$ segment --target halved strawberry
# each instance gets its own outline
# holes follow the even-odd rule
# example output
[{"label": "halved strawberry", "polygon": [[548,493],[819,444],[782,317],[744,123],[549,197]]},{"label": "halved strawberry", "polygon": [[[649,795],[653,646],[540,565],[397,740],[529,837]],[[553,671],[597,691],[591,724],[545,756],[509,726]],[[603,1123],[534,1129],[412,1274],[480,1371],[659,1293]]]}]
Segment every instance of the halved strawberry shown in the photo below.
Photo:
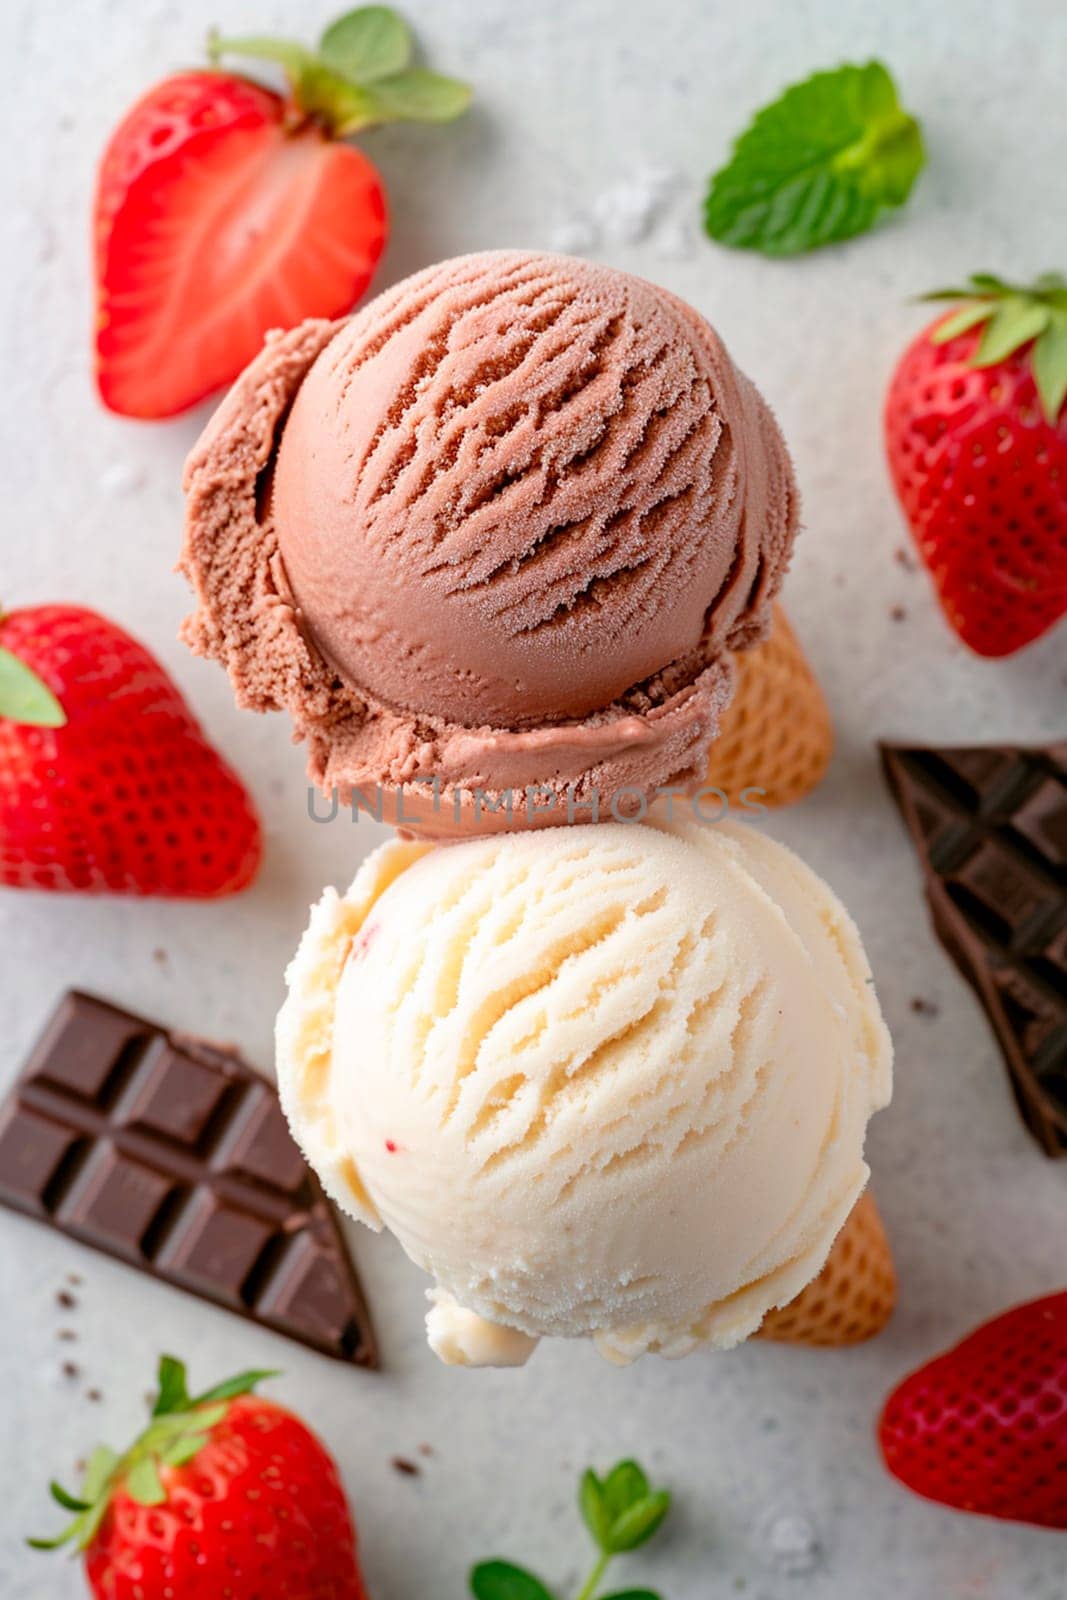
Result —
[{"label": "halved strawberry", "polygon": [[104,403],[120,414],[155,419],[181,411],[233,380],[258,351],[267,331],[314,317],[332,318],[349,311],[367,287],[387,239],[386,203],[379,175],[364,155],[339,139],[377,123],[402,120],[447,121],[462,113],[471,98],[465,84],[409,64],[413,42],[404,21],[386,6],[363,6],[330,24],[314,51],[290,41],[261,36],[209,42],[213,62],[224,52],[257,57],[282,67],[290,84],[286,98],[246,78],[211,69],[179,73],[158,84],[132,109],[114,133],[101,161],[95,205],[96,379]]},{"label": "halved strawberry", "polygon": [[100,394],[112,411],[152,419],[180,412],[233,379],[258,350],[267,330],[314,316],[332,317],[349,310],[368,284],[386,241],[386,203],[377,173],[365,156],[349,145],[332,142],[314,122],[290,128],[283,98],[249,81],[209,70],[169,77],[141,100],[116,131],[102,161],[96,203],[97,308],[96,369]]}]

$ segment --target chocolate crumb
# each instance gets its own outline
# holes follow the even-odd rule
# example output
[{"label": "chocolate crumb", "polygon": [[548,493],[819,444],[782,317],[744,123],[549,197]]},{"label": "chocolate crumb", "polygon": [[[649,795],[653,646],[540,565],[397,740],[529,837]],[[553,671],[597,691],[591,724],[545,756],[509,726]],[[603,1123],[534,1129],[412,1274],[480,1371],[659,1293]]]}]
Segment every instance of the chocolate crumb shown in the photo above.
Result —
[{"label": "chocolate crumb", "polygon": [[907,619],[907,612],[904,606],[900,605],[894,605],[891,609],[889,614],[891,619],[895,622],[901,622]]},{"label": "chocolate crumb", "polygon": [[418,1448],[420,1455],[428,1458],[434,1455],[434,1448],[428,1443],[421,1443]]},{"label": "chocolate crumb", "polygon": [[62,1342],[74,1342],[78,1339],[75,1330],[67,1328],[62,1328],[57,1330],[56,1339]]},{"label": "chocolate crumb", "polygon": [[97,1388],[93,1387],[86,1391],[86,1399],[93,1403],[99,1403],[103,1397],[101,1391]]},{"label": "chocolate crumb", "polygon": [[69,1272],[66,1277],[66,1282],[71,1285],[77,1287],[81,1286],[84,1281],[81,1275],[75,1272]]},{"label": "chocolate crumb", "polygon": [[915,559],[905,546],[898,546],[894,553],[895,559],[900,566],[906,571],[913,572],[917,569],[917,564]]},{"label": "chocolate crumb", "polygon": [[77,1309],[78,1303],[77,1298],[66,1289],[57,1292],[56,1297],[57,1304],[64,1309],[69,1310]]},{"label": "chocolate crumb", "polygon": [[391,1465],[396,1472],[404,1476],[415,1477],[420,1476],[421,1470],[417,1463],[405,1457],[396,1456],[391,1459]]},{"label": "chocolate crumb", "polygon": [[62,1371],[64,1376],[71,1379],[77,1378],[80,1374],[80,1369],[75,1362],[69,1360],[62,1362]]},{"label": "chocolate crumb", "polygon": [[155,963],[160,966],[167,966],[169,961],[168,953],[163,947],[155,947],[152,952],[152,958]]},{"label": "chocolate crumb", "polygon": [[911,1009],[916,1015],[933,1018],[939,1015],[939,1007],[937,1003],[917,995],[911,1001]]}]

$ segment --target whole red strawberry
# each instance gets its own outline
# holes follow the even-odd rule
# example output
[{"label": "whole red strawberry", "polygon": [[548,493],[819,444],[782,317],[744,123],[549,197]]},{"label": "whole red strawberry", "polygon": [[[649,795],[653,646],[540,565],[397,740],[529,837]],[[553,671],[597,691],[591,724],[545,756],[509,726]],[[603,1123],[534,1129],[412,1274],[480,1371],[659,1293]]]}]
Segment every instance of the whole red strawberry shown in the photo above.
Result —
[{"label": "whole red strawberry", "polygon": [[879,1441],[888,1469],[914,1492],[960,1510],[1057,1528],[1067,1528],[1067,1290],[1015,1308],[985,1324],[952,1349],[908,1377],[889,1398],[879,1425]]},{"label": "whole red strawberry", "polygon": [[0,618],[0,883],[13,887],[211,898],[245,889],[257,874],[262,852],[260,823],[239,779],[209,745],[181,694],[146,648],[106,618],[77,606],[51,605],[17,610]]},{"label": "whole red strawberry", "polygon": [[159,1368],[159,1392],[148,1427],[123,1457],[101,1445],[89,1460],[81,1493],[75,1497],[53,1483],[52,1497],[77,1517],[58,1538],[29,1541],[35,1548],[52,1549],[71,1541],[82,1552],[91,1593],[103,1600],[363,1600],[367,1597],[357,1562],[355,1533],[336,1466],[323,1445],[297,1416],[250,1391],[271,1372],[250,1371],[190,1399],[183,1363],[164,1355]]},{"label": "whole red strawberry", "polygon": [[951,626],[972,649],[985,656],[1008,655],[1043,635],[1067,610],[1067,279],[1048,273],[1031,288],[1018,288],[988,274],[975,274],[969,288],[937,291],[930,299],[965,299],[965,305],[927,327],[906,351],[891,380],[884,414],[890,472],[914,537]]},{"label": "whole red strawberry", "polygon": [[183,72],[160,82],[135,105],[113,134],[100,164],[94,214],[96,293],[95,360],[98,388],[106,406],[125,415],[157,419],[181,411],[234,379],[259,349],[266,331],[313,317],[335,317],[350,310],[370,281],[386,240],[386,206],[380,177],[365,156],[338,138],[376,123],[406,119],[442,121],[459,114],[470,98],[464,86],[422,69],[408,69],[411,40],[403,21],[386,7],[363,7],[329,27],[315,53],[298,44],[262,37],[211,42],[212,59],[225,51],[268,58],[284,67],[292,88],[285,98],[244,77],[213,70]]}]

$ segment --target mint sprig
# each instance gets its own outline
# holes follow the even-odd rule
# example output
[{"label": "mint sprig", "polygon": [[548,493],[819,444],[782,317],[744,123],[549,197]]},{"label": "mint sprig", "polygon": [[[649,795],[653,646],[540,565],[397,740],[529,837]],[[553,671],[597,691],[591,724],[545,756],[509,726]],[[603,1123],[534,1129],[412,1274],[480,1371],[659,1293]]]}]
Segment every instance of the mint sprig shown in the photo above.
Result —
[{"label": "mint sprig", "polygon": [[984,327],[981,338],[969,362],[978,369],[996,365],[1033,340],[1031,367],[1046,419],[1054,426],[1067,394],[1067,278],[1056,272],[1045,272],[1031,285],[1014,284],[988,272],[973,273],[965,286],[934,290],[920,298],[925,301],[965,301],[961,308],[943,320],[930,336],[933,343],[941,345],[979,326]]},{"label": "mint sprig", "polygon": [[208,37],[208,55],[215,64],[226,54],[269,61],[283,68],[299,113],[322,121],[334,136],[343,137],[378,124],[401,121],[446,122],[460,116],[470,103],[471,92],[466,83],[411,64],[413,45],[410,31],[402,17],[388,6],[370,5],[350,11],[326,27],[316,50],[294,41],[266,35],[223,37],[213,31]]},{"label": "mint sprig", "polygon": [[93,1451],[86,1467],[80,1493],[74,1496],[54,1481],[50,1485],[51,1496],[59,1506],[74,1513],[74,1519],[56,1537],[28,1539],[27,1543],[35,1549],[50,1550],[72,1542],[76,1550],[85,1550],[94,1538],[116,1491],[121,1487],[137,1503],[148,1506],[163,1504],[168,1497],[161,1469],[187,1465],[209,1441],[211,1430],[227,1416],[229,1400],[251,1392],[259,1381],[278,1375],[273,1370],[250,1370],[191,1397],[188,1392],[185,1366],[175,1358],[164,1354],[159,1363],[158,1390],[148,1426],[123,1456],[103,1444]]},{"label": "mint sprig", "polygon": [[[582,1476],[579,1492],[580,1511],[598,1549],[597,1559],[575,1600],[597,1600],[598,1591],[611,1560],[644,1544],[658,1531],[670,1509],[671,1497],[668,1491],[652,1489],[644,1470],[632,1459],[619,1462],[603,1480],[590,1468]],[[557,1600],[553,1593],[539,1577],[511,1563],[496,1558],[476,1565],[470,1575],[470,1589],[476,1600]],[[661,1600],[652,1590],[628,1589],[600,1595],[598,1600]]]},{"label": "mint sprig", "polygon": [[778,100],[760,110],[735,143],[730,162],[713,176],[705,203],[706,232],[720,243],[785,258],[867,232],[882,211],[904,203],[926,158],[918,121],[902,109],[893,79],[883,64],[874,61],[820,72],[787,89]]}]

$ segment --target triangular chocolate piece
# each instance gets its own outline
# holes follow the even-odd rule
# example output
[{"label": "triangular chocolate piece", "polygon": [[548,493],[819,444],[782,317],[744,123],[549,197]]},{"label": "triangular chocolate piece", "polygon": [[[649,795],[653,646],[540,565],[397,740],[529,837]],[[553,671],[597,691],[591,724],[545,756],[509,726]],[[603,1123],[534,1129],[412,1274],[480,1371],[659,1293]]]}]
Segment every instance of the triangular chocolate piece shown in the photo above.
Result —
[{"label": "triangular chocolate piece", "polygon": [[1027,1126],[1049,1156],[1067,1156],[1067,742],[1047,747],[988,746],[943,749],[881,745],[882,764],[923,866],[927,897],[939,938],[981,1000],[994,1029],[1010,1073],[1015,1097]]},{"label": "triangular chocolate piece", "polygon": [[336,1359],[376,1368],[377,1350],[365,1299],[334,1211],[290,1135],[274,1086],[229,1048],[165,1029],[87,994],[65,994],[0,1111],[0,1202],[50,1223],[67,1235]]}]

